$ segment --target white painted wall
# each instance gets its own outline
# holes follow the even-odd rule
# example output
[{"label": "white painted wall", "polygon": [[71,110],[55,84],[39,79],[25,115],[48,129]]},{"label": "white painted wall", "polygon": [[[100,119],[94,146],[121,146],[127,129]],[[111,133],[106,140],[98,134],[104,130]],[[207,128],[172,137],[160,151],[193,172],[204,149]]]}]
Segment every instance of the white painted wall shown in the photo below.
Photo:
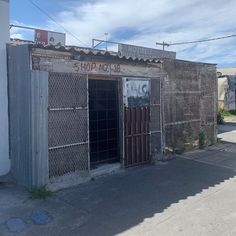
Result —
[{"label": "white painted wall", "polygon": [[0,36],[0,176],[8,173],[10,169],[9,150],[9,138],[8,117],[8,106],[7,83],[7,71],[6,48],[6,42],[9,42],[9,0],[0,0],[0,27],[1,31]]}]

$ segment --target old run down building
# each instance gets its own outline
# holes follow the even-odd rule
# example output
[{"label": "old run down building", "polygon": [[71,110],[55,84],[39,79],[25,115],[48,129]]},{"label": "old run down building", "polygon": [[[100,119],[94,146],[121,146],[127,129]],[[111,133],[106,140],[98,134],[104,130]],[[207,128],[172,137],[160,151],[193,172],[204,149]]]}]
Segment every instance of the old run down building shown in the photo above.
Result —
[{"label": "old run down building", "polygon": [[119,53],[77,47],[47,46],[39,44],[22,44],[10,43],[8,47],[8,70],[10,142],[11,173],[18,183],[29,188],[45,185],[54,186],[76,183],[89,178],[102,169],[111,170],[139,165],[156,161],[166,152],[198,148],[199,134],[203,134],[205,145],[213,144],[216,140],[217,83],[216,78],[216,66],[212,64],[199,63],[179,60],[175,59],[175,53],[169,52],[161,55],[145,57],[140,55],[145,49],[140,47],[139,55],[132,54],[138,50],[131,47],[132,53],[128,51],[125,45],[120,45]]}]

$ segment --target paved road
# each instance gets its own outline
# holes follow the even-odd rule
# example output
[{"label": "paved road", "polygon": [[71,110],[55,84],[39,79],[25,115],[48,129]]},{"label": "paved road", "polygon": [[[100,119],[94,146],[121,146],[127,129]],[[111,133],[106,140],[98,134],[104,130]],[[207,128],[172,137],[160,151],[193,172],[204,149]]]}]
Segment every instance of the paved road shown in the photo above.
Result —
[{"label": "paved road", "polygon": [[[0,185],[0,236],[16,235],[37,236],[68,236],[73,235],[78,236],[135,235],[182,236],[236,236],[236,151],[235,144],[227,143],[220,143],[203,151],[194,151],[175,158],[168,162],[136,168],[132,168],[117,174],[99,178],[94,181],[61,191],[46,200],[35,200],[29,199],[26,190],[12,186]],[[33,222],[30,217],[33,211],[44,210],[52,217],[52,221],[46,225],[38,225]],[[24,221],[26,228],[20,233],[10,233],[5,222],[13,217],[18,217]]]},{"label": "paved road", "polygon": [[228,122],[223,125],[219,125],[218,128],[218,138],[222,139],[220,140],[222,141],[236,143],[236,122]]}]

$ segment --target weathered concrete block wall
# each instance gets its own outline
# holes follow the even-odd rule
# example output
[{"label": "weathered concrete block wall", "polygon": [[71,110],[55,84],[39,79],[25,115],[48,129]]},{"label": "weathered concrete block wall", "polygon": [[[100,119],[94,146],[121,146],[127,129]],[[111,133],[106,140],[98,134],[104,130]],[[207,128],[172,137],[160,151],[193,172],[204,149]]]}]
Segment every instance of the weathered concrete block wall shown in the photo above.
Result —
[{"label": "weathered concrete block wall", "polygon": [[199,73],[201,89],[201,106],[200,110],[201,118],[201,126],[204,131],[205,132],[207,145],[211,144],[216,142],[217,138],[217,96],[218,98],[217,92],[217,88],[216,67],[213,65],[202,65],[199,69]]},{"label": "weathered concrete block wall", "polygon": [[160,78],[155,78],[151,79],[151,84],[150,105],[150,130],[151,136],[150,134],[151,148],[151,155],[153,160],[154,160],[158,158],[158,154],[162,152],[163,145],[162,140],[162,135],[161,114],[161,78],[159,77]]},{"label": "weathered concrete block wall", "polygon": [[216,69],[215,65],[182,61],[178,60],[166,60],[163,65],[163,69],[167,72],[167,76],[164,80],[163,87],[164,93],[163,97],[164,113],[164,119],[165,139],[166,147],[169,147],[173,149],[178,148],[193,148],[198,145],[199,133],[203,130],[206,140],[206,144],[214,143],[216,140],[216,108],[217,100]]}]

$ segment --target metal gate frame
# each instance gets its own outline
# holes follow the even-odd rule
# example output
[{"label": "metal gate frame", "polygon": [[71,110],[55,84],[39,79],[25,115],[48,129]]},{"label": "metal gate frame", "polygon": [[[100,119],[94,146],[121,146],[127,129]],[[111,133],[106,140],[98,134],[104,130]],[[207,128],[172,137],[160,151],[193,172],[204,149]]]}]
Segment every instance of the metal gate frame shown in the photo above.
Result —
[{"label": "metal gate frame", "polygon": [[[162,78],[160,77],[151,78],[135,77],[136,79],[146,79],[150,81],[150,96],[149,117],[150,121],[149,126],[149,145],[148,143],[149,149],[149,160],[147,161],[142,162],[134,164],[135,165],[140,165],[145,163],[150,162],[157,158],[156,155],[164,152],[164,139],[163,134],[164,130],[163,125],[163,109],[162,86]],[[128,167],[134,165],[127,165],[125,162],[125,144],[126,146],[125,139],[126,141],[125,134],[125,108],[123,99],[124,93],[124,79],[123,77],[121,81],[122,83],[122,108],[123,115],[122,113],[123,127],[122,133],[123,138],[122,142],[123,150],[123,155],[122,159],[123,163],[123,167]],[[124,77],[127,78],[132,79],[132,77]]]},{"label": "metal gate frame", "polygon": [[[151,161],[150,148],[150,102],[149,100],[149,105],[140,106],[133,104],[132,107],[128,107],[128,99],[126,87],[126,83],[127,79],[133,81],[131,80],[149,81],[149,87],[150,85],[150,78],[126,77],[122,78],[123,88],[123,123],[124,121],[123,130],[123,157],[124,155],[123,166],[128,167],[145,164]],[[150,100],[150,94],[149,97]]]}]

